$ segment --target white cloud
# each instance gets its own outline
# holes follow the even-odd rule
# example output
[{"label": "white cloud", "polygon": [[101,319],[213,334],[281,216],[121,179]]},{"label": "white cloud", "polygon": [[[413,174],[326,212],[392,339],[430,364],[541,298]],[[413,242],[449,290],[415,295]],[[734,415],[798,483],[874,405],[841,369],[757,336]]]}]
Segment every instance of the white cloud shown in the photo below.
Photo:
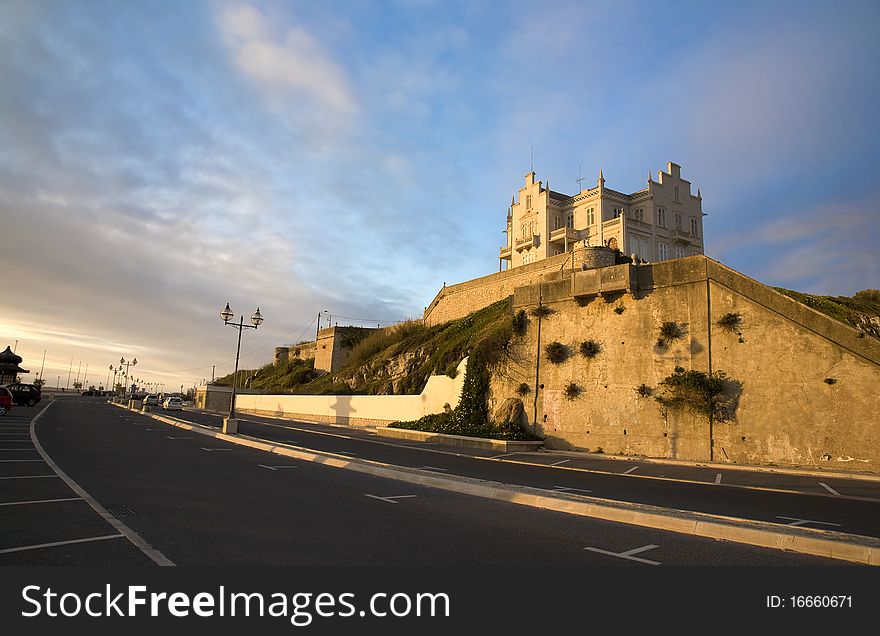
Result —
[{"label": "white cloud", "polygon": [[223,8],[217,20],[231,57],[240,71],[257,86],[268,106],[288,124],[303,130],[319,125],[325,134],[338,133],[337,127],[348,128],[359,108],[345,71],[322,46],[321,42],[301,26],[294,26],[281,33],[272,28],[266,17],[256,9],[245,4]]}]

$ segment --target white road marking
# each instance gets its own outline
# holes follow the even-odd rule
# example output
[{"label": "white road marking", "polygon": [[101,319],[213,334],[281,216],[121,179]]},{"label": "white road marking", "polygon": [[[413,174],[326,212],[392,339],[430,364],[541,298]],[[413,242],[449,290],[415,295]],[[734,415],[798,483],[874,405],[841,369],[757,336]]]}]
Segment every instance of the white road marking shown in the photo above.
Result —
[{"label": "white road marking", "polygon": [[784,516],[777,516],[777,518],[787,519],[792,522],[784,525],[791,526],[799,526],[804,525],[810,523],[826,525],[840,527],[841,524],[804,519],[790,517]]},{"label": "white road marking", "polygon": [[188,436],[165,436],[169,439],[195,439],[194,437]]},{"label": "white road marking", "polygon": [[370,494],[365,494],[365,496],[375,499],[381,500],[390,503],[395,504],[400,503],[395,499],[408,498],[414,498],[418,495],[405,495],[391,496],[383,497]]},{"label": "white road marking", "polygon": [[829,492],[833,495],[838,496],[841,494],[825,483],[823,482],[817,482],[822,486]]},{"label": "white road marking", "polygon": [[175,564],[159,551],[154,548],[139,535],[114,516],[102,506],[77,483],[64,472],[51,458],[42,447],[36,435],[35,427],[38,420],[57,402],[53,401],[30,421],[30,432],[36,449],[45,460],[51,469],[55,471],[57,477],[61,479],[99,515],[119,532],[121,536],[126,538],[156,564],[160,566],[174,566]]},{"label": "white road marking", "polygon": [[639,468],[639,466],[635,466],[623,472],[623,474],[630,474]]},{"label": "white road marking", "polygon": [[426,465],[421,467],[421,469],[428,470],[444,472],[447,472],[447,469],[443,468],[435,467]]},{"label": "white road marking", "polygon": [[60,546],[81,543],[99,541],[113,539],[125,538],[123,534],[115,534],[81,539],[64,541],[32,545],[0,550],[0,554],[4,554]]},{"label": "white road marking", "polygon": [[353,456],[357,456],[357,453],[356,453],[349,451],[329,451],[338,454]]},{"label": "white road marking", "polygon": [[208,452],[225,451],[229,451],[234,450],[236,449],[226,448],[209,448],[203,447],[200,449]]},{"label": "white road marking", "polygon": [[716,475],[715,482],[713,482],[717,485],[721,484],[722,480],[722,475],[723,474],[719,473],[717,474]]},{"label": "white road marking", "polygon": [[488,459],[498,459],[506,457],[509,457],[518,454],[517,452],[512,452],[514,453],[510,453],[493,456]]},{"label": "white road marking", "polygon": [[634,555],[659,547],[656,545],[647,545],[620,553],[616,553],[592,547],[585,547],[584,549],[594,552],[625,559],[653,565],[660,565],[660,562],[653,561],[636,557]]},{"label": "white road marking", "polygon": [[275,466],[268,465],[264,465],[260,464],[257,466],[274,471],[281,469],[295,469],[299,466],[291,465],[273,465]]},{"label": "white road marking", "polygon": [[45,462],[41,459],[1,459],[0,463],[11,463],[32,462]]},{"label": "white road marking", "polygon": [[80,501],[83,499],[80,497],[75,497],[71,498],[64,498],[41,500],[20,501],[10,502],[6,502],[0,503],[0,506],[5,506],[24,505],[33,504],[50,503],[72,501]]},{"label": "white road marking", "polygon": [[557,466],[570,461],[570,459],[566,459],[553,463],[551,463],[550,466]]},{"label": "white road marking", "polygon": [[22,479],[45,478],[58,478],[58,475],[34,475],[32,476],[12,476],[0,477],[0,480],[9,480]]},{"label": "white road marking", "polygon": [[561,491],[561,492],[576,491],[590,493],[593,491],[582,489],[563,486],[554,486],[554,490]]}]

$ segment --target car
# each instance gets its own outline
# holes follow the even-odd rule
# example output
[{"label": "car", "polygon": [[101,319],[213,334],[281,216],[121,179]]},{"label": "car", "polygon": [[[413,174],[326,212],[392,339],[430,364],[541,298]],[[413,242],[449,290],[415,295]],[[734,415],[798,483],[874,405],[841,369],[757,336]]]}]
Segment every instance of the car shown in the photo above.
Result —
[{"label": "car", "polygon": [[142,401],[143,406],[158,406],[159,403],[157,395],[149,394],[144,397]]},{"label": "car", "polygon": [[6,389],[11,393],[15,404],[22,405],[32,406],[41,401],[41,391],[38,386],[21,383],[6,384]]},{"label": "car", "polygon": [[182,400],[178,397],[173,396],[166,398],[163,404],[163,408],[166,410],[182,410]]},{"label": "car", "polygon": [[2,416],[12,409],[13,402],[13,398],[12,394],[9,390],[4,387],[0,387],[0,416]]}]

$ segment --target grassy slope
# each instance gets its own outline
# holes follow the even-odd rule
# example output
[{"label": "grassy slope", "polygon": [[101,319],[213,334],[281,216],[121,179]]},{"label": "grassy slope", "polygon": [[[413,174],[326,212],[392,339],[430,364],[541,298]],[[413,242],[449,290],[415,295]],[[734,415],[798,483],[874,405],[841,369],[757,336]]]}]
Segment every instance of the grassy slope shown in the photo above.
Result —
[{"label": "grassy slope", "polygon": [[[419,394],[424,387],[430,375],[445,373],[451,375],[461,361],[477,343],[487,338],[498,337],[498,332],[510,324],[509,306],[507,301],[501,301],[458,320],[434,326],[426,326],[417,321],[375,332],[354,347],[348,366],[336,372],[302,383],[291,378],[291,374],[300,374],[298,379],[305,379],[302,365],[289,365],[276,368],[271,364],[264,366],[251,384],[251,388],[280,393],[315,394]],[[389,372],[395,360],[406,360],[406,374],[391,379]],[[231,385],[231,374],[215,380],[218,384]],[[239,371],[239,379],[253,375],[253,371]]]},{"label": "grassy slope", "polygon": [[813,295],[781,288],[775,286],[776,290],[811,308],[858,329],[867,335],[880,339],[880,294],[875,290],[866,290],[858,293],[853,297],[838,297]]}]

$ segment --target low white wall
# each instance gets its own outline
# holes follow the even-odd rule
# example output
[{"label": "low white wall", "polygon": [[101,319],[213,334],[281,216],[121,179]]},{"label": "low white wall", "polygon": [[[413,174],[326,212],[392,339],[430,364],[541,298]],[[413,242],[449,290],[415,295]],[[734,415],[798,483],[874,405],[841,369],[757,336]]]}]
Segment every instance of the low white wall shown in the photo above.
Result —
[{"label": "low white wall", "polygon": [[445,403],[454,409],[459,403],[464,382],[467,357],[458,366],[455,379],[442,375],[431,376],[420,395],[236,395],[235,405],[236,411],[271,414],[283,417],[287,416],[326,422],[353,424],[386,424],[391,422],[416,420],[425,415],[443,412]]}]

